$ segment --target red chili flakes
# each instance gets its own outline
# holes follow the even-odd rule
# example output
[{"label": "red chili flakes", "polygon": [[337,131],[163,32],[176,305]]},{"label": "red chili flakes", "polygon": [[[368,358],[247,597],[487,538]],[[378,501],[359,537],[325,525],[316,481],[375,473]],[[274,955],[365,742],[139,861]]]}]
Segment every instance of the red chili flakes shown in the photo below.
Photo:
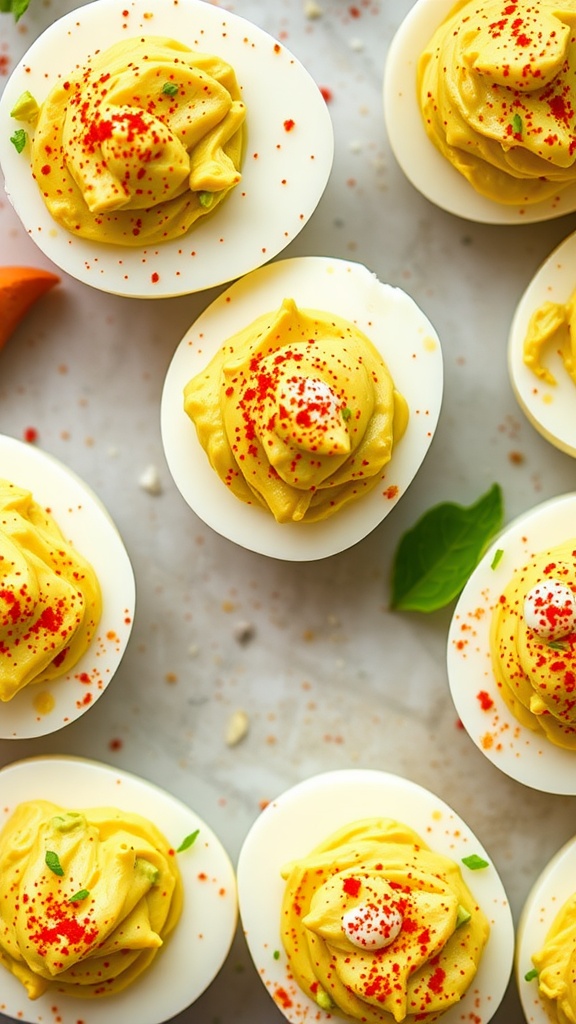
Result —
[{"label": "red chili flakes", "polygon": [[438,967],[428,981],[428,988],[432,991],[438,993],[442,991],[443,985],[446,977],[446,973],[442,968]]},{"label": "red chili flakes", "polygon": [[33,427],[27,427],[24,432],[24,440],[29,443],[33,443],[37,441],[39,435],[37,429]]},{"label": "red chili flakes", "polygon": [[158,283],[159,279],[159,273],[155,272],[151,274],[151,281],[153,284]]},{"label": "red chili flakes", "polygon": [[295,121],[292,119],[287,119],[283,122],[283,126],[286,132],[289,132],[293,130],[295,126]]},{"label": "red chili flakes", "polygon": [[46,176],[51,172],[51,168],[49,164],[46,164],[41,167],[41,173],[45,176]]},{"label": "red chili flakes", "polygon": [[351,878],[346,878],[343,882],[343,889],[346,894],[354,897],[358,896],[361,886],[361,882],[359,879]]},{"label": "red chili flakes", "polygon": [[290,997],[284,988],[278,985],[274,992],[274,997],[279,1004],[285,1009],[291,1008],[293,1004]]},{"label": "red chili flakes", "polygon": [[326,103],[330,103],[333,98],[333,94],[330,88],[324,86],[320,86],[320,91]]},{"label": "red chili flakes", "polygon": [[478,692],[477,696],[477,700],[479,701],[481,709],[485,711],[491,710],[493,708],[494,704],[493,700],[487,692],[482,690]]}]

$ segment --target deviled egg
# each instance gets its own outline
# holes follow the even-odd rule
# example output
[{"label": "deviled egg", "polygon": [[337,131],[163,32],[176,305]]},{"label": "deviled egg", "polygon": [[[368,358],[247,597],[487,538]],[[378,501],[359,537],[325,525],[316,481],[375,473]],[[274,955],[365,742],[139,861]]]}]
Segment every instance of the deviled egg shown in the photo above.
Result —
[{"label": "deviled egg", "polygon": [[546,259],[526,289],[517,307],[510,329],[508,345],[508,366],[511,383],[519,404],[529,421],[542,436],[556,447],[576,458],[576,381],[569,368],[572,358],[572,347],[576,345],[571,322],[571,303],[576,292],[576,275],[574,271],[576,252],[576,233],[566,238]]},{"label": "deviled egg", "polygon": [[[0,157],[8,196],[30,236],[56,265],[80,280],[102,290],[134,297],[163,297],[199,291],[243,275],[278,254],[302,230],[321,197],[332,166],[333,132],[326,104],[316,83],[286,47],[246,20],[202,0],[192,0],[184,6],[160,0],[152,8],[143,1],[96,0],[56,20],[32,45],[10,76],[0,100]],[[209,120],[212,133],[197,141],[197,127],[189,124],[188,93],[203,110],[202,126]],[[122,70],[141,61],[138,89],[122,79]],[[187,152],[188,143],[203,151],[197,161]],[[76,104],[67,117],[67,102]],[[35,154],[37,130],[40,153]]]},{"label": "deviled egg", "polygon": [[[122,540],[106,509],[85,483],[61,463],[34,446],[0,434],[0,460],[3,475],[14,495],[7,494],[4,515],[11,519],[19,518],[14,527],[25,539],[39,526],[42,535],[31,537],[31,559],[27,595],[28,606],[23,608],[24,596],[4,593],[2,623],[4,671],[0,709],[0,736],[7,739],[40,736],[57,730],[83,715],[106,689],[121,662],[132,628],[135,604],[135,583],[132,567]],[[10,643],[20,624],[29,621],[33,639],[43,634],[53,656],[47,661],[39,648],[40,668],[35,670],[33,643],[27,645],[27,656],[23,664],[16,664],[20,659],[10,659],[10,672],[6,661],[10,656]],[[68,584],[59,562],[67,563],[77,557],[81,559],[81,575],[90,583],[82,597],[84,609],[82,621],[77,625],[77,582],[72,575]],[[16,551],[8,531],[6,535],[5,574],[6,590],[12,571],[8,553]],[[62,619],[63,602],[55,589],[58,580],[70,598],[68,616]],[[21,579],[29,557],[21,547],[22,564],[14,566]],[[71,659],[72,637],[78,645],[78,658]],[[30,509],[31,523],[20,514],[24,508]],[[60,534],[64,538],[63,551],[57,550]],[[50,556],[50,547],[56,543],[56,557]],[[47,559],[39,558],[45,547]],[[59,601],[57,613],[52,604]],[[22,616],[15,614],[22,607]]]},{"label": "deviled egg", "polygon": [[[563,106],[566,102],[566,84],[563,70],[573,58],[570,23],[551,2],[532,7],[495,0],[454,4],[453,0],[416,0],[390,44],[384,75],[384,105],[386,125],[392,150],[407,178],[427,199],[449,212],[472,221],[499,224],[527,223],[551,219],[576,210],[576,174],[571,135]],[[451,18],[445,40],[436,31]],[[434,62],[438,62],[436,81],[418,81],[435,74]],[[478,176],[476,157],[487,170]],[[529,188],[518,187],[524,177],[529,181]],[[532,48],[532,39],[539,39],[538,47]]]},{"label": "deviled egg", "polygon": [[461,593],[453,615],[448,636],[447,665],[451,694],[462,723],[475,744],[492,763],[509,776],[537,790],[561,794],[576,794],[576,724],[573,713],[574,660],[573,645],[576,638],[576,542],[574,530],[576,495],[572,493],[546,501],[512,522],[490,546]]},{"label": "deviled egg", "polygon": [[[192,509],[217,532],[249,549],[278,558],[308,560],[326,557],[359,541],[385,518],[409,486],[430,446],[440,413],[443,381],[442,353],[438,335],[422,311],[402,290],[383,284],[361,264],[321,257],[303,257],[277,262],[253,272],[221,294],[192,325],[175,352],[164,383],[161,411],[162,435],[167,461],[177,486]],[[221,397],[230,395],[237,408],[223,408],[224,421],[201,443],[197,420],[208,419],[213,397],[215,422]],[[384,405],[371,394],[362,402],[363,384],[356,371],[368,367],[370,380],[386,380]],[[228,465],[231,448],[221,458],[214,439],[232,436],[233,464]],[[265,504],[257,493],[263,478],[280,497]],[[356,334],[370,346],[365,358],[354,356]],[[370,474],[371,450],[378,450],[378,469]],[[319,478],[310,483],[304,474],[319,468]],[[241,451],[244,434],[251,437],[248,453]],[[364,450],[353,432],[372,444]],[[243,350],[252,337],[257,349]],[[218,364],[223,352],[228,361],[222,369]],[[322,507],[321,488],[328,496]],[[287,347],[275,349],[285,337]]]},{"label": "deviled egg", "polygon": [[518,922],[515,962],[515,972],[518,989],[527,1024],[548,1024],[552,1021],[568,1020],[574,1012],[572,975],[570,969],[575,945],[573,909],[576,891],[576,838],[572,838],[557,853],[544,868],[528,894]]},{"label": "deviled egg", "polygon": [[[240,854],[237,872],[240,915],[253,962],[272,999],[290,1022],[352,1019],[337,1001],[364,995],[360,1019],[383,1022],[406,1018],[427,1020],[427,1012],[411,1017],[420,998],[434,999],[438,995],[442,1022],[453,1024],[471,1013],[480,1024],[488,1023],[503,997],[512,968],[514,936],[510,907],[495,867],[475,835],[452,809],[430,792],[405,779],[384,772],[356,769],[330,772],[310,778],[287,791],[267,806],[248,833]],[[467,989],[456,1003],[444,991],[443,951],[450,935],[454,936],[466,963]],[[428,978],[427,998],[414,980],[407,997],[405,983],[413,971],[401,969],[404,953]],[[436,860],[435,884],[413,881]],[[442,908],[437,919],[448,929],[442,941],[434,926],[436,897]],[[419,936],[418,951],[409,952],[410,937]],[[431,944],[435,944],[433,963],[425,967]],[[297,924],[291,923],[290,908],[294,902]],[[416,864],[420,851],[428,865]],[[361,961],[359,974],[355,974],[356,960]],[[422,924],[428,914],[429,929]],[[397,1014],[390,1013],[391,999]]]},{"label": "deviled egg", "polygon": [[[73,892],[65,910],[68,932],[61,924],[61,934],[71,934],[80,909],[85,904],[76,930],[86,930],[98,908],[90,916],[91,894],[80,876],[92,861],[79,850],[83,831],[88,832],[93,846],[99,833],[104,843],[99,865],[129,862],[129,854],[114,853],[114,835],[125,814],[127,833],[136,821],[137,848],[148,865],[146,850],[162,874],[162,860],[174,861],[169,875],[176,880],[178,918],[170,923],[174,926],[145,969],[120,991],[83,998],[58,991],[58,970],[47,991],[30,1000],[23,984],[1,963],[0,1012],[12,1018],[33,1023],[56,1018],[63,1024],[106,1024],[112,1019],[128,1024],[160,1024],[193,1003],[215,978],[228,953],[236,927],[237,909],[235,877],[228,855],[210,828],[188,807],[148,781],[99,763],[72,757],[41,757],[18,762],[0,771],[1,806],[0,828],[9,827],[19,806],[21,815],[38,802],[56,803],[63,809],[50,820],[33,843],[44,842],[50,848],[45,851],[46,870],[60,875],[62,892]],[[48,937],[56,936],[59,926],[47,927]],[[79,876],[68,880],[66,872],[74,867]],[[98,870],[92,874],[95,892],[99,885]],[[113,901],[113,888],[103,895],[105,900]],[[114,825],[99,825],[107,816]],[[28,874],[44,870],[38,864]],[[143,920],[135,924],[144,932]],[[153,889],[154,877],[147,880]]]}]

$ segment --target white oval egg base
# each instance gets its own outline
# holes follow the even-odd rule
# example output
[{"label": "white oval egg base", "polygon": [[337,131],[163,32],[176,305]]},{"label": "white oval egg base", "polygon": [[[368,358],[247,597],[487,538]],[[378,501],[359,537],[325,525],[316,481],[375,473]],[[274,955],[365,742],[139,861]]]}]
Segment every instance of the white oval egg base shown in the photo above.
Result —
[{"label": "white oval egg base", "polygon": [[531,316],[543,304],[548,301],[566,305],[576,287],[576,232],[568,237],[552,252],[539,269],[525,291],[517,307],[511,326],[508,343],[508,366],[511,383],[518,402],[529,421],[541,435],[553,445],[571,456],[576,457],[576,384],[566,370],[559,354],[550,346],[543,351],[542,360],[555,376],[556,384],[550,384],[538,378],[524,362],[524,344]]},{"label": "white oval egg base", "polygon": [[[521,725],[509,710],[501,695],[492,670],[489,638],[491,613],[502,591],[516,570],[526,564],[532,556],[576,535],[576,493],[571,493],[545,502],[513,521],[490,546],[466,585],[457,603],[449,630],[447,652],[448,678],[453,701],[463,726],[475,744],[494,765],[512,778],[537,790],[559,794],[576,794],[576,752],[558,747],[539,734]],[[502,555],[496,565],[492,567],[496,554],[501,551]]]},{"label": "white oval egg base", "polygon": [[545,867],[531,889],[526,900],[518,923],[515,962],[515,973],[520,997],[527,1024],[550,1024],[550,1019],[538,994],[536,981],[525,978],[533,967],[531,955],[542,948],[547,934],[557,914],[568,899],[576,890],[576,837],[563,846]]},{"label": "white oval egg base", "polygon": [[468,855],[477,854],[489,862],[489,868],[474,871],[462,865],[463,877],[489,920],[491,929],[490,936],[473,983],[460,1003],[442,1014],[442,1024],[458,1024],[470,1014],[477,1024],[487,1024],[497,1009],[506,989],[512,968],[514,938],[512,918],[508,900],[496,870],[477,838],[457,814],[439,798],[411,781],[381,771],[352,769],[329,772],[310,778],[288,790],[267,806],[248,833],[240,853],[237,874],[240,915],[251,955],[260,978],[278,1007],[292,1023],[335,1020],[335,1015],[322,1009],[295,984],[280,941],[281,907],[285,884],[280,871],[286,863],[306,855],[332,833],[350,823],[369,817],[390,817],[414,829],[430,848],[456,861]]},{"label": "white oval egg base", "polygon": [[116,527],[103,505],[85,483],[60,462],[34,446],[0,434],[0,475],[15,485],[30,491],[34,500],[49,510],[65,538],[92,564],[98,578],[102,594],[102,616],[90,647],[71,670],[54,681],[27,685],[9,701],[0,703],[0,739],[19,739],[40,736],[53,732],[76,720],[90,708],[110,683],[122,659],[133,626],[135,603],[135,580],[129,557]]},{"label": "white oval egg base", "polygon": [[[253,551],[281,559],[308,560],[323,558],[352,546],[374,529],[396,504],[413,479],[430,446],[440,413],[443,384],[442,352],[437,334],[423,313],[403,291],[381,283],[369,270],[357,263],[321,257],[304,257],[280,261],[261,268],[230,287],[206,309],[185,334],[169,367],[164,386],[161,409],[162,436],[168,465],[179,491],[199,517],[221,535]],[[330,312],[355,323],[372,341],[387,364],[397,390],[407,399],[410,415],[407,430],[395,449],[379,486],[319,523],[277,523],[271,514],[259,506],[243,503],[230,492],[211,467],[183,405],[183,390],[188,381],[204,367],[227,339],[262,314],[277,309],[286,297],[292,297],[300,307]]]},{"label": "white oval egg base", "polygon": [[236,927],[237,909],[235,874],[226,852],[212,830],[191,809],[158,787],[129,773],[95,762],[73,757],[40,757],[18,762],[0,771],[0,829],[19,803],[36,799],[49,800],[69,809],[109,806],[140,814],[152,821],[176,848],[186,836],[199,828],[199,833],[191,848],[177,855],[184,886],[184,904],[181,919],[149,968],[124,991],[101,1000],[79,999],[48,993],[33,1001],[29,1001],[22,985],[1,965],[0,1011],[15,1019],[37,1024],[55,1020],[64,1024],[109,1024],[112,1020],[126,1024],[158,1024],[171,1018],[196,1000],[215,977],[227,956]]},{"label": "white oval egg base", "polygon": [[[324,98],[310,74],[284,46],[246,20],[202,0],[187,0],[186,4],[155,0],[152,6],[144,0],[97,0],[58,19],[36,40],[14,70],[0,98],[0,158],[7,194],[31,238],[58,267],[85,283],[102,290],[126,296],[160,298],[200,291],[236,278],[267,262],[293,240],[310,218],[326,186],[332,164],[334,144],[332,124]],[[30,170],[27,150],[19,154],[10,140],[16,128],[27,127],[9,116],[20,95],[28,90],[40,104],[54,86],[96,51],[106,49],[122,38],[157,35],[173,38],[196,50],[220,56],[234,67],[247,110],[246,147],[241,170],[243,179],[212,217],[207,217],[183,237],[147,248],[109,245],[81,238],[60,227],[49,214]]]},{"label": "white oval egg base", "polygon": [[446,211],[471,221],[494,224],[520,224],[547,220],[567,214],[576,209],[576,185],[561,191],[558,196],[543,202],[518,207],[497,203],[478,193],[436,148],[426,134],[417,97],[417,66],[420,55],[428,44],[434,32],[454,7],[454,0],[417,0],[400,26],[390,45],[385,66],[384,83],[384,109],[387,132],[394,155],[407,178],[424,197]]}]

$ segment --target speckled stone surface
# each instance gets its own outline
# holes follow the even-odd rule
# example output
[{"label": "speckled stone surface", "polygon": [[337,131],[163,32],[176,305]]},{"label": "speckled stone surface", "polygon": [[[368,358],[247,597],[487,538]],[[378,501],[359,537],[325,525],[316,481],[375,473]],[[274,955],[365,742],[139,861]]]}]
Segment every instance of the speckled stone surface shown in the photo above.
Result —
[{"label": "speckled stone surface", "polygon": [[[410,488],[384,523],[356,547],[324,561],[301,564],[268,559],[231,545],[197,519],[177,492],[164,461],[158,407],[165,373],[180,338],[217,291],[152,302],[108,296],[66,277],[27,317],[0,355],[0,431],[21,439],[34,427],[37,444],[75,470],[101,497],[118,525],[133,563],[137,587],[136,619],[127,653],[108,691],[82,719],[41,740],[0,742],[0,765],[34,754],[76,754],[117,765],[156,782],[194,807],[218,834],[234,860],[262,804],[300,780],[323,770],[354,766],[386,769],[430,788],[462,815],[494,859],[517,917],[530,886],[549,858],[574,833],[574,798],[545,795],[508,779],[486,760],[458,724],[448,688],[445,651],[451,607],[427,616],[389,611],[390,562],[401,534],[432,504],[445,499],[470,504],[496,480],[503,486],[506,522],[544,499],[574,488],[574,461],[547,444],[524,419],[511,392],[506,365],[507,336],[515,305],[539,264],[576,226],[574,215],[532,226],[498,227],[469,223],[437,209],[413,190],[391,156],[383,121],[382,78],[388,44],[411,3],[361,0],[354,6],[335,0],[237,0],[219,5],[252,20],[293,50],[325,93],[335,132],[335,160],[327,189],[313,217],[282,256],[327,255],[363,262],[385,282],[402,287],[423,309],[442,338],[446,394],[432,449]],[[259,981],[240,930],[224,969],[201,999],[176,1019],[184,1024],[270,1024],[284,1020]],[[0,14],[0,83],[35,37],[58,15],[74,8],[70,0],[34,0],[17,26]],[[50,266],[26,235],[6,200],[0,197],[0,262]],[[494,1020],[498,1024],[521,1024],[522,1014],[513,983]],[[248,732],[236,746],[226,744],[228,721],[238,708],[248,712]]]}]

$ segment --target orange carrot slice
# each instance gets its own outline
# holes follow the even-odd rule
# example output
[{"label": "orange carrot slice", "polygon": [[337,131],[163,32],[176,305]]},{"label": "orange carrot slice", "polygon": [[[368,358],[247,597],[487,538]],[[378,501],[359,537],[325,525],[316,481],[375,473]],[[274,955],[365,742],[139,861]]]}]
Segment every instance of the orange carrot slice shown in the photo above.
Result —
[{"label": "orange carrot slice", "polygon": [[28,310],[37,299],[59,282],[59,276],[47,270],[24,266],[0,266],[0,350]]}]

